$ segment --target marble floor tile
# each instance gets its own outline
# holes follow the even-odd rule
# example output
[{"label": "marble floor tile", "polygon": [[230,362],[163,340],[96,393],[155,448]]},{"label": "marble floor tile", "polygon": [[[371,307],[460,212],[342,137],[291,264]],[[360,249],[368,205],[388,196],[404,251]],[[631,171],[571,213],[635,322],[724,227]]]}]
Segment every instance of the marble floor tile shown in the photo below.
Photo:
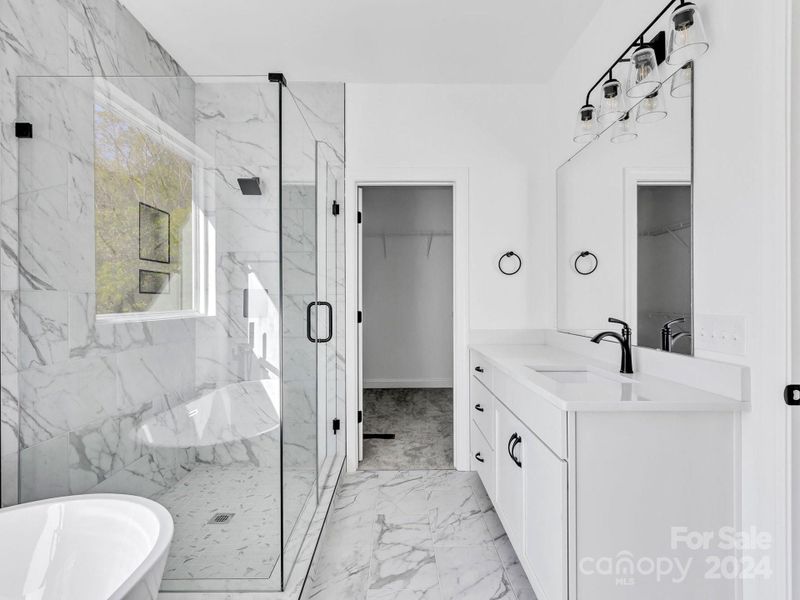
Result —
[{"label": "marble floor tile", "polygon": [[[248,465],[198,465],[176,485],[154,499],[166,507],[174,517],[175,531],[164,575],[167,580],[195,579],[270,578],[279,557],[281,546],[280,511],[280,480],[274,467],[259,467]],[[284,474],[284,500],[286,507],[303,507],[315,474],[309,472],[287,470]],[[232,520],[225,524],[208,523],[216,513],[234,513]],[[284,530],[288,534],[293,523],[293,517],[284,511]]]},{"label": "marble floor tile", "polygon": [[393,592],[386,592],[371,590],[367,592],[366,600],[442,600],[443,597],[439,586],[424,591],[404,590]]},{"label": "marble floor tile", "polygon": [[449,470],[407,470],[403,471],[361,471],[343,477],[303,594],[302,599],[373,600],[536,600],[527,578],[487,495],[475,473]]},{"label": "marble floor tile", "polygon": [[439,585],[429,521],[427,516],[383,515],[378,513],[376,520],[370,569],[370,590],[393,591],[411,590],[418,591],[427,591]]},{"label": "marble floor tile", "polygon": [[386,433],[395,435],[394,439],[365,439],[362,469],[390,470],[397,469],[453,469],[453,408],[452,389],[369,389],[364,391],[364,433]]},{"label": "marble floor tile", "polygon": [[436,559],[445,600],[517,600],[495,547],[492,543],[479,546],[446,548],[436,547]]}]

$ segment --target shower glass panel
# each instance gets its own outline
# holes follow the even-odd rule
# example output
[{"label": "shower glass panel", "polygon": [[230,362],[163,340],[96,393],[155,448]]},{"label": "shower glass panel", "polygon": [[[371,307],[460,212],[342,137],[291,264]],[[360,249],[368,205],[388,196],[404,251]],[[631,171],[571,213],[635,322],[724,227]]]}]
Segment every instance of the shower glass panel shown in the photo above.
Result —
[{"label": "shower glass panel", "polygon": [[316,142],[289,91],[264,77],[142,77],[98,79],[90,77],[19,77],[17,121],[33,123],[33,139],[19,139],[20,501],[25,502],[56,496],[103,492],[132,494],[154,499],[170,509],[176,526],[162,585],[164,591],[269,591],[283,589],[318,502],[318,444],[328,447],[328,430],[318,437],[319,406],[327,407],[328,388],[318,388],[317,341],[327,336],[329,314],[318,304],[317,185]]},{"label": "shower glass panel", "polygon": [[[325,344],[317,342],[327,336],[323,319],[327,317],[327,308],[317,304],[317,272],[318,248],[316,222],[316,173],[315,140],[294,98],[287,88],[283,86],[281,101],[282,140],[281,145],[281,190],[282,250],[281,254],[283,322],[283,492],[283,545],[287,566],[294,562],[317,505],[317,347]],[[285,568],[284,579],[289,577],[291,569]]]}]

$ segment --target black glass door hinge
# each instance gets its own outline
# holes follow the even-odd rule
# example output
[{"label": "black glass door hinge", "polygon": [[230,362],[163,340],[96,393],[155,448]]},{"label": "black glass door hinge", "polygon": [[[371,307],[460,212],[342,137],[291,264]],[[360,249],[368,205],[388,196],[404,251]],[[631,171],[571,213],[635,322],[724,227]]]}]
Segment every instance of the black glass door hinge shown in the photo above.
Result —
[{"label": "black glass door hinge", "polygon": [[363,422],[363,412],[364,411],[360,410],[358,412],[358,422],[359,424]]},{"label": "black glass door hinge", "polygon": [[362,211],[358,211],[357,218],[358,225],[359,224],[361,224],[363,219],[362,215]]},{"label": "black glass door hinge", "polygon": [[794,384],[786,386],[784,393],[784,399],[787,405],[794,406],[800,406],[800,384]]},{"label": "black glass door hinge", "polygon": [[332,212],[333,216],[338,216],[340,213],[340,204],[336,201],[334,201],[332,205]]},{"label": "black glass door hinge", "polygon": [[340,419],[336,418],[334,419],[333,420],[333,431],[335,435],[340,429],[341,425]]},{"label": "black glass door hinge", "polygon": [[21,139],[29,139],[33,138],[33,127],[32,123],[26,122],[16,122],[15,125],[15,137]]},{"label": "black glass door hinge", "polygon": [[360,309],[357,313],[357,323],[359,323],[359,324],[363,322],[363,313]]}]

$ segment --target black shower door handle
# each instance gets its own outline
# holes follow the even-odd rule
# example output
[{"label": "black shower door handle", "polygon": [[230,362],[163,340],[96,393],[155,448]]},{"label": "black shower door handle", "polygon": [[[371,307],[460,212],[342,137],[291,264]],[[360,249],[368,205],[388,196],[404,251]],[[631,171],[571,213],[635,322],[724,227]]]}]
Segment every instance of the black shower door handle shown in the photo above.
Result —
[{"label": "black shower door handle", "polygon": [[328,310],[328,334],[326,338],[316,340],[320,343],[326,343],[331,341],[333,337],[333,309],[331,303],[325,301],[317,302],[318,305],[326,307]]},{"label": "black shower door handle", "polygon": [[[329,302],[321,301],[315,301],[307,304],[307,339],[313,343],[326,343],[331,341],[333,336],[333,310],[332,306]],[[328,321],[328,333],[327,337],[322,339],[313,337],[312,332],[312,308],[315,306],[324,306],[329,310]]]}]

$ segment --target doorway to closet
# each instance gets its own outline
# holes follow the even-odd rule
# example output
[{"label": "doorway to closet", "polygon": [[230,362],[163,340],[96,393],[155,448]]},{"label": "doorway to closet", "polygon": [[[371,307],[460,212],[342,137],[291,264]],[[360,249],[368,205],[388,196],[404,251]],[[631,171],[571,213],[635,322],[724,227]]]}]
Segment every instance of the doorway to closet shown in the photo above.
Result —
[{"label": "doorway to closet", "polygon": [[453,469],[453,187],[444,185],[394,186],[381,185],[359,187],[360,234],[359,239],[359,268],[361,319],[360,401],[359,452],[360,468],[366,470]]}]

